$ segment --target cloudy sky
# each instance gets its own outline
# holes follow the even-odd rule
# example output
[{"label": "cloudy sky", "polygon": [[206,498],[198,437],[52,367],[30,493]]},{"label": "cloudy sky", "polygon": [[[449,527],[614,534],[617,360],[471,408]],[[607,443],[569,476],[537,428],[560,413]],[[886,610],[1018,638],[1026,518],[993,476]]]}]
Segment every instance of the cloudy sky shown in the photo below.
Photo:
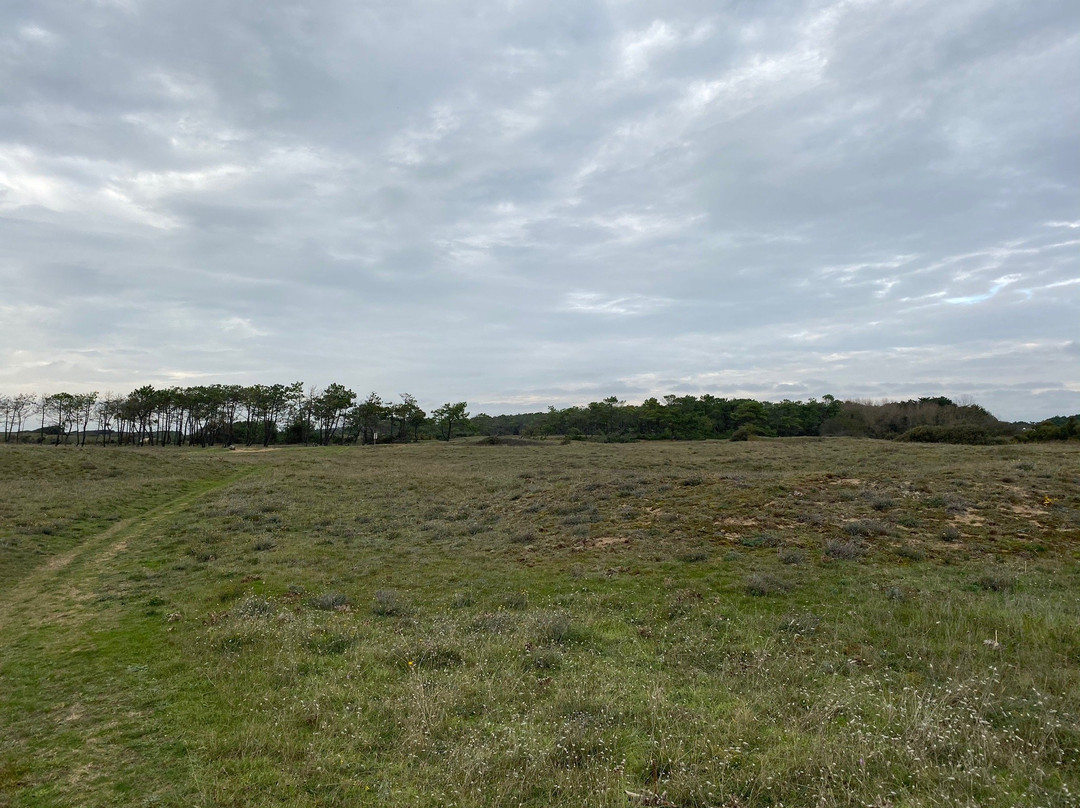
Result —
[{"label": "cloudy sky", "polygon": [[426,405],[467,398],[473,412],[523,411],[617,396],[632,401],[672,392],[765,398],[971,396],[1004,419],[1030,419],[1080,411],[1080,11],[1077,0],[666,0],[509,0],[486,2],[207,0],[6,0],[0,11],[0,392],[127,391],[138,385],[341,381],[361,394],[412,392]]}]

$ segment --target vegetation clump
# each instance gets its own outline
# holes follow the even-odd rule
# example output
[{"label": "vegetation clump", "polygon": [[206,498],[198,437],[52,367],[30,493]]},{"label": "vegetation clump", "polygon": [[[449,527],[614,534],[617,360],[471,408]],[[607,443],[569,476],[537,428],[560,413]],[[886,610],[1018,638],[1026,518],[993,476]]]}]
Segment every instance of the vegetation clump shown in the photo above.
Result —
[{"label": "vegetation clump", "polygon": [[835,560],[852,560],[861,557],[865,551],[856,541],[830,539],[825,542],[823,553],[826,557]]},{"label": "vegetation clump", "polygon": [[372,614],[385,617],[402,616],[409,614],[410,609],[407,603],[397,591],[392,589],[380,589],[374,593],[372,605]]},{"label": "vegetation clump", "polygon": [[761,597],[785,594],[791,591],[793,586],[790,581],[768,572],[756,572],[747,577],[745,583],[745,591],[750,595]]},{"label": "vegetation clump", "polygon": [[311,600],[312,607],[319,610],[328,611],[340,610],[348,607],[349,603],[349,599],[345,594],[338,592],[329,592],[319,595]]},{"label": "vegetation clump", "polygon": [[976,581],[977,586],[984,590],[998,592],[1010,592],[1016,589],[1018,582],[1017,577],[1010,572],[999,570],[989,570],[979,575]]}]

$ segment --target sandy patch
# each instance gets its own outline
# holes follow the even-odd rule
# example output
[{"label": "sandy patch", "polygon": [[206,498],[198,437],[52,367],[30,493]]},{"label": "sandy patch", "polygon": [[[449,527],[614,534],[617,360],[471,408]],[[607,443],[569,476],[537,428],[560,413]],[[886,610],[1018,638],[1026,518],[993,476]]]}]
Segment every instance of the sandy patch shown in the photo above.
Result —
[{"label": "sandy patch", "polygon": [[967,526],[980,526],[985,523],[985,519],[980,515],[972,513],[965,513],[954,516],[951,521],[956,524]]},{"label": "sandy patch", "polygon": [[604,537],[599,537],[593,541],[593,546],[599,548],[621,545],[625,545],[630,543],[630,539],[627,537],[606,536]]},{"label": "sandy patch", "polygon": [[1009,506],[1011,511],[1015,514],[1022,516],[1031,518],[1043,515],[1043,511],[1032,506],[1016,504]]},{"label": "sandy patch", "polygon": [[714,524],[739,527],[756,527],[760,523],[756,520],[751,518],[729,518],[719,520]]}]

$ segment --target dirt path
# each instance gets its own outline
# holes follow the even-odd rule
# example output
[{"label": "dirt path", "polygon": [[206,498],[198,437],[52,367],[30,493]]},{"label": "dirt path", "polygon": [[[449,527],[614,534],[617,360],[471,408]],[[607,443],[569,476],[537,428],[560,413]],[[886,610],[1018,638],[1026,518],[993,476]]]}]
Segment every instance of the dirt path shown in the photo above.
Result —
[{"label": "dirt path", "polygon": [[53,557],[6,590],[0,590],[0,633],[4,633],[14,623],[22,621],[38,624],[45,622],[56,623],[73,617],[95,593],[83,588],[93,580],[92,572],[101,570],[128,547],[129,542],[216,490],[235,482],[237,478],[230,478],[182,495],[141,514],[121,520],[100,533],[82,542],[73,549]]}]

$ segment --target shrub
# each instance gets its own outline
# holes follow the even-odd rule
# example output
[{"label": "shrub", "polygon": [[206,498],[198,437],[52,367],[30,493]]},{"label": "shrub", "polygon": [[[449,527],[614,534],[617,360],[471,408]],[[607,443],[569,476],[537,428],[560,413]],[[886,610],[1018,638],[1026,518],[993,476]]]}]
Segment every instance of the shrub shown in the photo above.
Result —
[{"label": "shrub", "polygon": [[802,635],[811,634],[816,631],[820,623],[820,618],[816,615],[810,612],[787,614],[781,620],[778,630]]},{"label": "shrub", "polygon": [[748,441],[757,437],[760,433],[753,425],[744,425],[736,429],[732,434],[730,438],[731,441]]},{"label": "shrub", "polygon": [[395,590],[377,590],[374,594],[372,607],[372,611],[375,615],[382,616],[403,616],[409,613],[409,609],[407,604]]},{"label": "shrub", "polygon": [[780,547],[777,552],[778,559],[782,564],[795,565],[802,563],[805,559],[805,554],[803,550],[795,547]]},{"label": "shrub", "polygon": [[349,600],[345,594],[338,592],[332,592],[323,594],[312,599],[311,604],[316,609],[328,611],[343,609],[348,606]]},{"label": "shrub", "polygon": [[952,525],[948,525],[943,529],[940,538],[946,542],[955,542],[961,538],[961,534],[958,528]]},{"label": "shrub", "polygon": [[828,558],[836,560],[850,560],[860,557],[864,552],[857,542],[851,541],[844,541],[832,539],[825,542],[824,553]]},{"label": "shrub", "polygon": [[[410,659],[405,660],[405,664],[410,667],[415,666],[436,669],[444,669],[461,665],[464,661],[461,653],[455,647],[433,640],[425,640],[406,653]],[[410,661],[413,665],[409,666]]]},{"label": "shrub", "polygon": [[235,607],[234,613],[239,617],[254,619],[264,617],[270,615],[274,610],[273,604],[267,599],[263,597],[253,595],[246,598]]},{"label": "shrub", "polygon": [[691,612],[695,606],[703,600],[703,596],[701,593],[691,589],[680,589],[670,598],[668,606],[668,618],[674,620]]},{"label": "shrub", "polygon": [[457,591],[452,597],[450,604],[451,608],[457,609],[464,608],[474,605],[474,599],[471,593],[464,591]]},{"label": "shrub", "polygon": [[504,594],[499,604],[503,608],[513,610],[522,610],[528,607],[528,593],[524,590],[519,591],[515,591]]},{"label": "shrub", "polygon": [[781,542],[780,538],[773,533],[765,532],[760,532],[753,536],[741,538],[740,542],[743,546],[750,547],[776,547],[780,546]]},{"label": "shrub", "polygon": [[1013,574],[1007,571],[997,570],[984,572],[975,582],[982,589],[987,591],[1002,592],[1011,592],[1017,587],[1017,579]]},{"label": "shrub", "polygon": [[842,530],[848,535],[854,537],[865,537],[881,535],[886,535],[890,532],[888,525],[878,520],[870,519],[858,520],[848,522],[843,525]]},{"label": "shrub", "polygon": [[895,507],[895,502],[891,497],[880,495],[871,498],[870,503],[873,509],[880,512],[885,512]]},{"label": "shrub", "polygon": [[307,649],[313,653],[323,656],[337,655],[343,653],[354,644],[356,638],[341,633],[322,630],[309,635],[304,644]]},{"label": "shrub", "polygon": [[773,574],[765,572],[759,572],[749,575],[745,582],[745,589],[748,594],[754,596],[767,596],[785,594],[793,588],[790,582]]},{"label": "shrub", "polygon": [[971,424],[958,424],[946,426],[928,425],[918,426],[911,429],[899,436],[897,440],[906,442],[943,443],[982,445],[1003,441],[1004,437],[994,433],[985,427]]},{"label": "shrub", "polygon": [[903,545],[895,550],[900,557],[915,561],[920,561],[925,560],[925,552],[919,547],[912,545]]},{"label": "shrub", "polygon": [[536,635],[538,641],[547,644],[568,642],[575,634],[570,613],[560,610],[548,612],[542,612],[537,616]]},{"label": "shrub", "polygon": [[531,650],[526,658],[526,667],[542,670],[552,670],[556,669],[561,665],[562,657],[558,650],[547,648]]},{"label": "shrub", "polygon": [[707,548],[700,547],[690,549],[676,555],[677,560],[688,563],[701,562],[708,560],[710,554]]}]

